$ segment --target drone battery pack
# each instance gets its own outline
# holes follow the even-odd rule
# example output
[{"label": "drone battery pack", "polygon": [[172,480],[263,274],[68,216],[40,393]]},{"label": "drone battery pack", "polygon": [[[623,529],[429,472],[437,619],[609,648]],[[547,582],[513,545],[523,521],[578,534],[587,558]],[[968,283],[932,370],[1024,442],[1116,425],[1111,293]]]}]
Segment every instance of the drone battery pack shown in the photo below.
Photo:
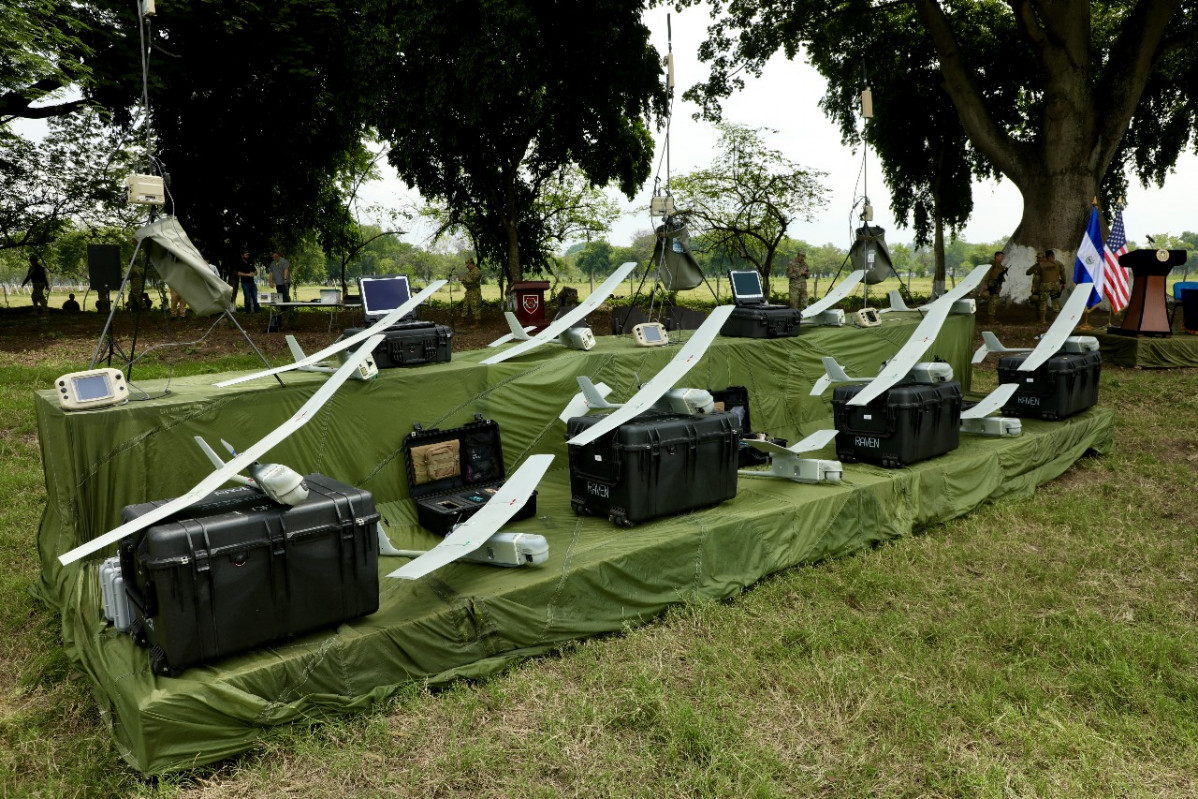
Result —
[{"label": "drone battery pack", "polygon": [[[120,545],[121,572],[134,619],[129,632],[137,643],[150,649],[150,667],[158,675],[176,676],[185,668],[327,627],[377,611],[379,605],[377,514],[372,494],[315,473],[304,477],[310,493],[305,501],[295,506],[280,505],[250,486],[217,491],[182,512],[147,528]],[[126,506],[121,513],[125,522],[138,518],[170,500]]]},{"label": "drone battery pack", "polygon": [[726,337],[757,338],[774,339],[799,336],[801,315],[799,310],[780,305],[747,305],[736,307],[720,331],[720,335]]},{"label": "drone battery pack", "polygon": [[[762,437],[760,433],[753,431],[750,409],[748,388],[741,386],[730,386],[724,389],[710,392],[718,410],[730,411],[736,414],[741,431],[740,435],[741,441],[738,452],[738,466],[742,468],[766,464],[771,460],[769,455],[744,443],[745,439],[755,439]],[[782,447],[787,447],[787,440],[779,438],[765,437],[763,439]]]},{"label": "drone battery pack", "polygon": [[907,383],[894,386],[865,405],[856,407],[847,403],[865,387],[860,384],[836,386],[833,393],[834,426],[839,433],[836,438],[837,458],[843,462],[865,461],[892,468],[908,465],[947,453],[958,448],[963,401],[962,390],[958,380],[932,384]]},{"label": "drone battery pack", "polygon": [[[643,414],[584,446],[568,446],[572,509],[579,515],[601,515],[621,526],[631,526],[650,519],[678,514],[719,503],[736,495],[740,427],[736,412],[719,411],[703,415]],[[570,418],[567,423],[567,438],[571,438],[603,419],[604,414]]]},{"label": "drone battery pack", "polygon": [[[413,321],[388,327],[384,332],[385,337],[372,353],[378,369],[418,366],[428,363],[446,362],[451,360],[451,341],[454,333],[450,327],[429,321]],[[364,328],[349,328],[344,331],[341,337],[343,339],[361,332]]]},{"label": "drone battery pack", "polygon": [[[444,535],[479,511],[503,484],[506,478],[499,425],[492,420],[485,420],[479,413],[473,422],[453,429],[416,429],[404,438],[403,447],[410,494],[415,504],[420,525],[434,534]],[[536,494],[535,490],[512,521],[530,518],[536,513]]]},{"label": "drone battery pack", "polygon": [[1051,357],[1038,368],[1031,371],[1019,371],[1018,367],[1028,358],[1027,352],[1001,357],[997,368],[1000,383],[1017,383],[1020,387],[1002,409],[1002,415],[1050,420],[1063,419],[1092,407],[1097,403],[1101,370],[1101,354],[1097,351],[1079,353],[1060,353]]}]

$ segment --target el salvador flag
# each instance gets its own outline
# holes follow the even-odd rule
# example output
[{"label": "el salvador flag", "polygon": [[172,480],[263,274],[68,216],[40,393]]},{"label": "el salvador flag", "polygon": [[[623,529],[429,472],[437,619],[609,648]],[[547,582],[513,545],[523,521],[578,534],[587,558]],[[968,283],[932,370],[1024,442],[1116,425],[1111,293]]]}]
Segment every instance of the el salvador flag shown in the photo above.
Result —
[{"label": "el salvador flag", "polygon": [[1104,257],[1103,252],[1104,247],[1100,231],[1098,209],[1093,207],[1085,235],[1078,249],[1076,257],[1074,279],[1075,284],[1089,283],[1093,285],[1086,307],[1090,309],[1102,301],[1102,285]]}]

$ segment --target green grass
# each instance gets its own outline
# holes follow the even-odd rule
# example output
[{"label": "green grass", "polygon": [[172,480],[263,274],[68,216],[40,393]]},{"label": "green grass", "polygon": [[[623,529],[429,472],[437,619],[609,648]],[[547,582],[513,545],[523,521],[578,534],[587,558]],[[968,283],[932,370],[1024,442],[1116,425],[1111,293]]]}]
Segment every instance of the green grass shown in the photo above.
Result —
[{"label": "green grass", "polygon": [[[483,683],[462,682],[436,694],[416,686],[378,711],[315,725],[282,727],[235,761],[147,783],[121,763],[85,680],[62,654],[55,617],[29,600],[25,589],[38,571],[32,545],[44,498],[29,391],[57,374],[57,367],[0,367],[4,502],[0,542],[0,796],[311,797],[384,796],[896,796],[1192,797],[1198,794],[1198,508],[1192,497],[1198,463],[1198,383],[1193,372],[1105,369],[1100,401],[1116,413],[1116,450],[1109,457],[1084,459],[1033,497],[985,506],[968,516],[858,555],[775,574],[731,601],[681,605],[647,626],[572,644]],[[979,382],[993,382],[993,371],[980,371]]]}]

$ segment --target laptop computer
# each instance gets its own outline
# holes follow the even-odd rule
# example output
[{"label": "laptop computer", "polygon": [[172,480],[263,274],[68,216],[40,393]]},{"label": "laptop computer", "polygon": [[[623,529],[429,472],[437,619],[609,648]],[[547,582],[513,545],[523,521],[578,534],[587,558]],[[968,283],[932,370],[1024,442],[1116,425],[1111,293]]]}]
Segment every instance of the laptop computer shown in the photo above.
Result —
[{"label": "laptop computer", "polygon": [[[364,276],[359,279],[359,292],[366,321],[369,326],[411,298],[409,281],[407,275],[385,275],[383,276]],[[399,321],[407,321],[415,318],[414,312]]]},{"label": "laptop computer", "polygon": [[737,307],[752,307],[771,308],[786,307],[779,305],[771,305],[767,301],[759,274],[756,270],[733,270],[728,273],[733,295],[734,303]]}]

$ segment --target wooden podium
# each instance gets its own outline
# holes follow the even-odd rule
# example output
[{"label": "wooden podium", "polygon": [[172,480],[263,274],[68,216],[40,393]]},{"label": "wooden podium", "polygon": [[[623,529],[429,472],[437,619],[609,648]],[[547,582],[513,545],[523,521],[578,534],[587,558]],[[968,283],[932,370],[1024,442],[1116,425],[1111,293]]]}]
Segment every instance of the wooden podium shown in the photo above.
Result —
[{"label": "wooden podium", "polygon": [[1185,250],[1165,250],[1139,249],[1127,253],[1120,257],[1120,266],[1132,269],[1134,285],[1121,327],[1109,327],[1107,332],[1129,336],[1170,336],[1172,332],[1166,307],[1166,279],[1174,267],[1185,263],[1187,255]]},{"label": "wooden podium", "polygon": [[535,326],[537,332],[546,326],[544,293],[551,285],[549,281],[525,281],[513,284],[511,289],[515,296],[515,314],[522,327]]}]

